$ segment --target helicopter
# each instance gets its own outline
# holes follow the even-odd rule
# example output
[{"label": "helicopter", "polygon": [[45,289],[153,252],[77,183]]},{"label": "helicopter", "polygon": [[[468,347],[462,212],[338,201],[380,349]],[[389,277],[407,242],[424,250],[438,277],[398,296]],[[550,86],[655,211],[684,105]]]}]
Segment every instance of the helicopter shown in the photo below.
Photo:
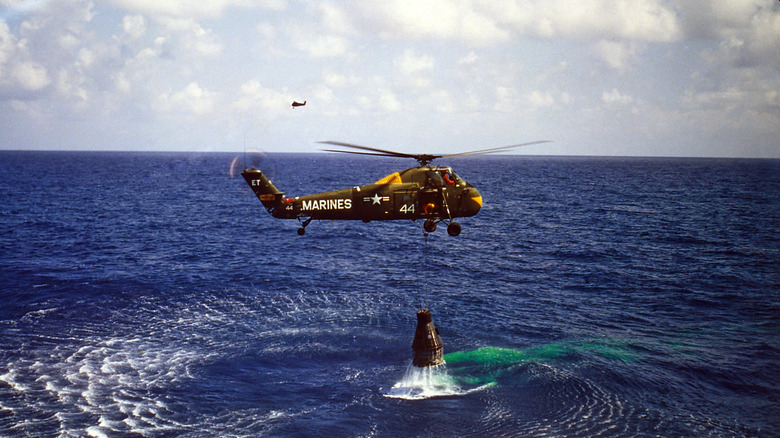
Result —
[{"label": "helicopter", "polygon": [[324,141],[319,143],[355,150],[323,149],[329,152],[404,158],[412,158],[418,161],[419,166],[392,173],[371,184],[321,193],[290,198],[276,188],[260,169],[245,169],[241,174],[254,193],[272,217],[280,219],[298,219],[301,225],[296,232],[301,236],[305,235],[306,227],[314,220],[361,220],[365,222],[385,220],[424,220],[423,228],[426,233],[434,232],[440,222],[447,223],[447,231],[450,236],[459,236],[462,227],[454,218],[475,216],[482,207],[482,197],[479,191],[460,177],[448,166],[434,166],[430,163],[437,158],[444,158],[496,153],[517,147],[549,142],[549,139],[515,145],[442,155],[404,153],[334,141]]}]

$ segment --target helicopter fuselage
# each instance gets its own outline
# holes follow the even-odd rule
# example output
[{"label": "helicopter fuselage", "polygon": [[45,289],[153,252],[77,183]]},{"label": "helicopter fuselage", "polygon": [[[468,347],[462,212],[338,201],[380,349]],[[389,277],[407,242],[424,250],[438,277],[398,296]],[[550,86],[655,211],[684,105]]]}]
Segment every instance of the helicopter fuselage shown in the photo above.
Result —
[{"label": "helicopter fuselage", "polygon": [[[285,197],[265,176],[260,170],[245,170],[241,173],[250,187],[272,216],[281,219],[296,219],[307,218],[299,232],[301,234],[310,221],[316,219],[373,221],[378,220],[426,219],[425,230],[432,231],[438,221],[447,221],[453,225],[452,218],[473,216],[481,209],[482,199],[478,190],[455,174],[450,167],[442,166],[420,166],[393,173],[372,184],[291,198]],[[453,233],[452,226],[448,229],[452,235],[457,235],[461,227],[455,223],[457,231]]]}]

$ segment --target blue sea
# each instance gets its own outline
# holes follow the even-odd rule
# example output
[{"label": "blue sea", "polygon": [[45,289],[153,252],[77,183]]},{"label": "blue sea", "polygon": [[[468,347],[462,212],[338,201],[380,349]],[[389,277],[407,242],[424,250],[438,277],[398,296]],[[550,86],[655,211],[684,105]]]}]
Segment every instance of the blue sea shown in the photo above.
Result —
[{"label": "blue sea", "polygon": [[[298,237],[298,222],[273,219],[231,167],[232,153],[0,152],[0,436],[6,437],[407,437],[656,437],[780,437],[780,160],[489,156],[440,160],[481,191],[485,204],[477,216],[460,219],[462,235],[450,238],[443,227],[425,236],[420,222],[315,221]],[[412,160],[321,154],[239,154],[240,167],[253,165],[265,171],[288,197],[361,185],[415,164]],[[444,343],[445,366],[427,369],[410,367],[417,309],[429,308]]]}]

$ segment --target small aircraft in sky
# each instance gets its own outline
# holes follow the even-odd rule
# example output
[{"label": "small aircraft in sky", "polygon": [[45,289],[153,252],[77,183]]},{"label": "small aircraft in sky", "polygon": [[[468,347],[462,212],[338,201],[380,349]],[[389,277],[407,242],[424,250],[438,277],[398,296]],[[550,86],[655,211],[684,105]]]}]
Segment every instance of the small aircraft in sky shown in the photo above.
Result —
[{"label": "small aircraft in sky", "polygon": [[306,101],[301,102],[303,103],[297,101],[293,101],[292,103],[292,107],[293,109],[297,107],[304,106],[306,105]]},{"label": "small aircraft in sky", "polygon": [[244,169],[242,176],[266,209],[276,219],[298,219],[301,224],[297,234],[304,235],[306,227],[314,220],[360,220],[367,222],[378,220],[424,220],[423,227],[426,233],[435,231],[439,222],[446,223],[449,236],[458,236],[462,228],[453,218],[475,216],[482,206],[482,197],[479,191],[460,177],[448,166],[435,166],[429,165],[434,159],[496,153],[517,147],[549,142],[544,140],[515,145],[442,155],[403,153],[332,141],[325,141],[320,143],[357,150],[324,149],[330,152],[405,158],[412,158],[418,161],[419,166],[392,173],[372,184],[292,198],[284,196],[259,169]]}]

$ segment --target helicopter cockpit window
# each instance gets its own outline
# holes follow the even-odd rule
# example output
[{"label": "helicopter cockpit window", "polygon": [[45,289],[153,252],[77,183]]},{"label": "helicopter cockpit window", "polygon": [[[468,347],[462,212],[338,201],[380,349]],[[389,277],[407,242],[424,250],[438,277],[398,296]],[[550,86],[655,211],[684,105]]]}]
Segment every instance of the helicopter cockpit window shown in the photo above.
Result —
[{"label": "helicopter cockpit window", "polygon": [[440,170],[440,174],[441,172],[444,181],[447,185],[451,185],[460,186],[465,185],[465,181],[464,181],[450,168],[444,168]]},{"label": "helicopter cockpit window", "polygon": [[440,187],[445,185],[445,182],[441,174],[437,171],[428,171],[427,174],[428,179],[429,183],[430,184],[435,187]]},{"label": "helicopter cockpit window", "polygon": [[448,167],[439,167],[434,170],[430,170],[426,172],[428,184],[434,187],[459,186],[465,185],[465,181],[464,181]]},{"label": "helicopter cockpit window", "polygon": [[458,176],[450,169],[446,169],[441,171],[444,180],[447,185],[460,185],[462,182]]}]

